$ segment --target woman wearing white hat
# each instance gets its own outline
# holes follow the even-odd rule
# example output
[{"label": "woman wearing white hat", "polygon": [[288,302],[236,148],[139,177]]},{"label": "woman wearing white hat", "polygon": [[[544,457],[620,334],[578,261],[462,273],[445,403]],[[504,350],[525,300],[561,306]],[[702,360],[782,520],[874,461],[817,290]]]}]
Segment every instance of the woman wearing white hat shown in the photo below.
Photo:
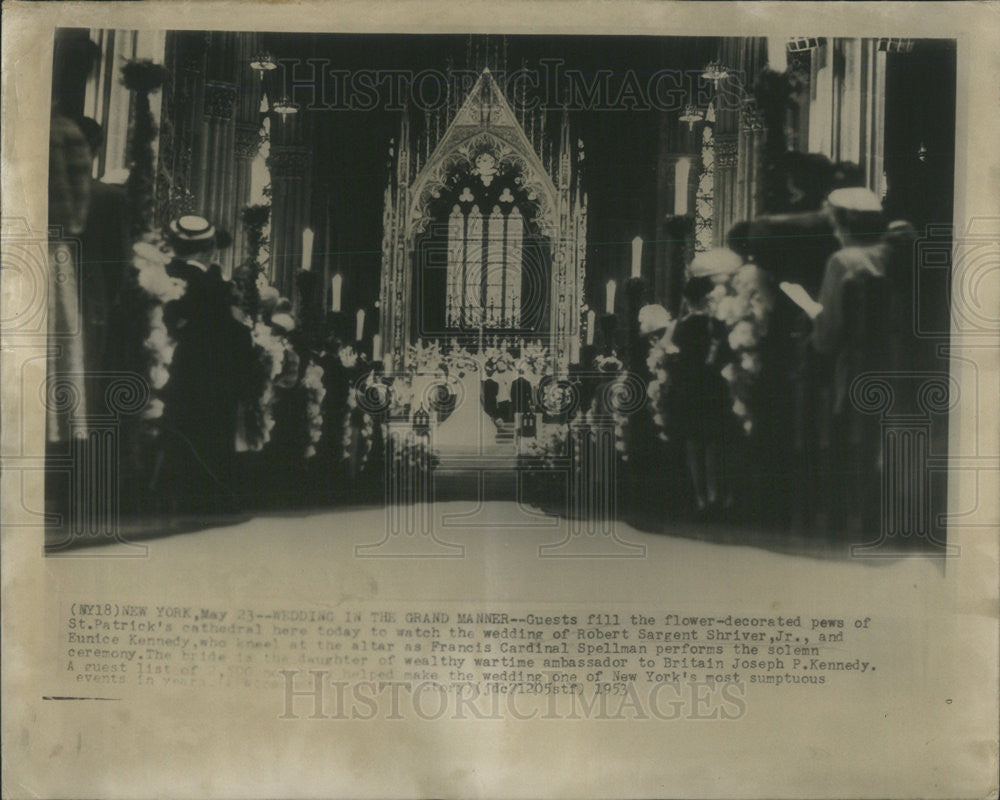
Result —
[{"label": "woman wearing white hat", "polygon": [[854,408],[850,398],[850,384],[863,373],[887,370],[890,332],[887,325],[892,302],[890,286],[886,276],[891,257],[891,249],[884,239],[886,225],[880,201],[872,192],[861,188],[847,188],[833,191],[827,199],[826,209],[842,248],[828,258],[816,308],[809,315],[814,319],[810,342],[813,349],[825,362],[824,370],[830,387],[830,407],[820,412],[832,421],[829,472],[826,482],[829,491],[833,528],[844,529],[849,513],[860,509],[865,528],[877,535],[879,514],[878,444],[877,419]]}]

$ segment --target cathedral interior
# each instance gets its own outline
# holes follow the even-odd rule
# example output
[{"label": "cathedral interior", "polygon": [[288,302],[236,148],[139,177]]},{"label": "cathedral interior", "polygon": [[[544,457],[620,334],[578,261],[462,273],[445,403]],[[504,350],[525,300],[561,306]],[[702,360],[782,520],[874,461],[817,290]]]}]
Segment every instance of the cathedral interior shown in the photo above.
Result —
[{"label": "cathedral interior", "polygon": [[[514,414],[489,407],[498,445],[545,421],[566,426],[573,414],[538,403],[534,379],[564,381],[568,392],[611,363],[638,376],[646,393],[649,347],[642,309],[656,308],[672,323],[691,311],[686,289],[698,257],[728,249],[767,271],[774,285],[788,274],[813,293],[819,290],[823,259],[808,249],[819,234],[804,232],[800,251],[764,252],[766,239],[794,241],[794,214],[815,213],[831,186],[863,187],[879,200],[887,220],[907,221],[919,234],[952,217],[955,135],[955,42],[895,39],[290,34],[62,29],[56,37],[52,112],[69,120],[90,119],[100,134],[91,140],[93,181],[126,189],[132,240],[199,218],[227,239],[212,255],[220,280],[255,298],[247,326],[267,303],[266,322],[293,318],[303,388],[310,367],[346,345],[369,371],[365,391],[404,375],[412,395],[401,415],[419,433],[429,412],[444,441],[477,422],[447,407],[447,396],[479,391],[460,367],[467,358],[478,382],[510,367],[534,374],[525,401],[503,388]],[[331,414],[324,405],[323,433],[302,449],[311,456],[334,438],[353,475],[364,469],[357,442],[371,440],[370,419],[330,432]],[[933,330],[945,330],[947,277],[926,275],[915,313]],[[121,79],[123,64],[156,65],[160,82],[147,88]],[[749,233],[757,224],[791,225],[781,236]],[[791,263],[818,259],[821,266],[808,275]],[[324,366],[323,393],[332,395],[331,369]],[[277,454],[269,476],[290,468]],[[428,373],[427,385],[414,386],[414,373]],[[115,250],[106,237],[91,252]],[[243,450],[269,450],[258,441]],[[354,412],[339,410],[336,425]]]}]

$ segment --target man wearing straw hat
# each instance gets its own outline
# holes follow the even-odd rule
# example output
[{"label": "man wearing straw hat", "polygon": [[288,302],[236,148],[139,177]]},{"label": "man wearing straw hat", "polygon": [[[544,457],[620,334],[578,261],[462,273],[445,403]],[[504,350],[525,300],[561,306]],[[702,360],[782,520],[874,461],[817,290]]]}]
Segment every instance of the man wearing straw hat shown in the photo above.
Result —
[{"label": "man wearing straw hat", "polygon": [[211,262],[211,257],[225,239],[206,218],[188,214],[171,222],[166,234],[176,256],[167,267],[168,273],[187,282],[184,297],[167,305],[164,316],[172,337],[177,342],[164,395],[164,449],[168,464],[166,479],[171,485],[174,502],[182,502],[192,511],[218,511],[229,507],[234,497],[232,482],[232,460],[235,448],[237,402],[249,380],[254,348],[249,330],[235,319],[231,309],[230,285],[222,279],[220,266]]}]

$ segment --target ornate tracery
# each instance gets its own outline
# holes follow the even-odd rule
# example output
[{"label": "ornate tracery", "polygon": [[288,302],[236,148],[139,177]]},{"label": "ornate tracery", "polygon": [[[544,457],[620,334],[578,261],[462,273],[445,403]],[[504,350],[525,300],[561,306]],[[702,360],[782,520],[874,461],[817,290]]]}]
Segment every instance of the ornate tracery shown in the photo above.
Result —
[{"label": "ornate tracery", "polygon": [[[386,350],[401,362],[409,345],[420,339],[478,330],[481,343],[483,329],[499,335],[525,335],[544,341],[560,364],[568,362],[571,337],[578,336],[579,316],[571,311],[582,306],[586,247],[586,201],[575,166],[582,160],[582,143],[575,154],[570,146],[568,115],[563,114],[558,155],[546,165],[542,155],[553,151],[534,132],[536,126],[515,114],[488,68],[481,75],[466,99],[446,124],[424,121],[424,133],[412,137],[409,115],[404,112],[398,142],[391,149],[391,177],[386,189],[382,254],[381,331]],[[421,313],[440,306],[440,319],[428,321]]]}]

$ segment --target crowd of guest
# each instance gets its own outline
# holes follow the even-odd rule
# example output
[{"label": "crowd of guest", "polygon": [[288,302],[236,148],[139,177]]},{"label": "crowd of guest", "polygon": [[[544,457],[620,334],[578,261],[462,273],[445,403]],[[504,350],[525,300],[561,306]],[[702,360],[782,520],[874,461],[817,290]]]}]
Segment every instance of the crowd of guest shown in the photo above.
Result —
[{"label": "crowd of guest", "polygon": [[[877,196],[856,184],[858,175],[847,164],[837,172],[826,162],[831,180],[805,200],[797,212],[762,217],[734,226],[727,240],[728,247],[697,254],[691,262],[676,322],[661,306],[645,307],[633,324],[647,342],[650,407],[662,447],[644,454],[645,474],[669,473],[666,483],[686,487],[678,513],[702,518],[737,519],[778,528],[823,529],[877,538],[882,522],[882,444],[878,417],[856,400],[857,381],[875,375],[891,384],[897,414],[913,406],[913,394],[896,379],[926,368],[928,357],[915,333],[913,284],[916,232],[906,221],[887,221]],[[638,435],[630,447],[641,450],[644,435]],[[645,365],[633,362],[628,368],[642,372]]]},{"label": "crowd of guest", "polygon": [[[826,525],[832,529],[878,528],[881,457],[878,420],[852,403],[852,385],[860,375],[920,369],[923,357],[913,333],[913,256],[916,233],[906,222],[887,222],[878,197],[858,185],[857,171],[809,157],[792,212],[735,224],[724,247],[697,254],[690,264],[676,316],[657,304],[634,302],[620,334],[558,381],[544,380],[506,350],[487,358],[481,402],[501,430],[532,416],[530,435],[542,442],[541,428],[583,421],[598,410],[614,418],[623,508],[654,508],[667,519],[690,516],[751,521],[778,527]],[[380,363],[369,363],[337,320],[310,315],[315,288],[303,273],[295,300],[280,296],[253,259],[225,278],[216,255],[230,244],[228,235],[198,215],[180,216],[160,231],[130,232],[124,190],[92,179],[90,165],[100,143],[99,125],[53,116],[50,217],[81,249],[54,244],[52,265],[68,275],[53,282],[49,300],[54,334],[79,330],[82,335],[57,337],[52,373],[78,377],[76,433],[64,414],[50,413],[49,440],[53,448],[84,432],[86,419],[110,414],[106,385],[116,375],[141,375],[147,382],[147,401],[121,424],[122,504],[125,510],[202,513],[347,502],[379,498],[385,415],[358,399],[385,387]],[[641,376],[647,398],[626,410],[596,407],[600,374]],[[545,403],[541,390],[561,391],[589,371],[578,405]],[[639,301],[646,292],[640,281],[625,290]],[[446,396],[432,409],[441,418],[450,412]]]}]

